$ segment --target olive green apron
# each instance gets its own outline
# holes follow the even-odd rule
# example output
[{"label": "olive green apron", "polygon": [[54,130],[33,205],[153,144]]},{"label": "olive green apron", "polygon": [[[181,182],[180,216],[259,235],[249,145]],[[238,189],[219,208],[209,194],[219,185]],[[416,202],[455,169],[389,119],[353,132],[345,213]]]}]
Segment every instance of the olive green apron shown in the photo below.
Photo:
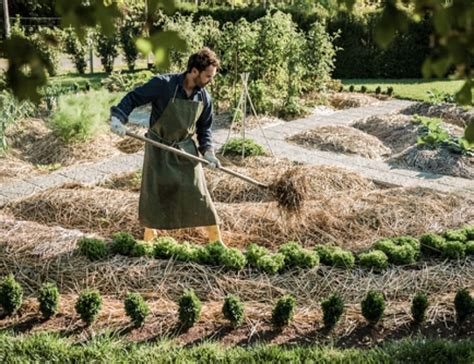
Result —
[{"label": "olive green apron", "polygon": [[[206,184],[203,169],[201,164],[153,146],[146,143],[145,149],[141,188],[139,203],[139,219],[141,224],[147,228],[164,229],[173,229],[202,226],[216,225],[218,220],[216,211],[209,194]],[[176,99],[176,88],[173,99],[169,102],[158,121],[148,131],[146,136],[151,139],[175,147],[193,155],[198,156],[198,150],[192,137],[195,133],[196,123],[203,110],[203,102],[199,102],[181,99]]]}]

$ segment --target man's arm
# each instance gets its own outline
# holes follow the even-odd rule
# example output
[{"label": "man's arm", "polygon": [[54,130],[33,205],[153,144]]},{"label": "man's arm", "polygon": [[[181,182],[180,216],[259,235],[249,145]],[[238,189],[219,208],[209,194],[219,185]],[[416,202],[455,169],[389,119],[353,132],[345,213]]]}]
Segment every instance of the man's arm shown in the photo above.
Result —
[{"label": "man's arm", "polygon": [[204,109],[200,117],[197,122],[196,126],[196,130],[197,138],[199,145],[199,151],[204,155],[206,151],[213,149],[212,140],[212,133],[211,128],[213,121],[213,109],[212,100],[209,94],[206,92],[204,102]]}]

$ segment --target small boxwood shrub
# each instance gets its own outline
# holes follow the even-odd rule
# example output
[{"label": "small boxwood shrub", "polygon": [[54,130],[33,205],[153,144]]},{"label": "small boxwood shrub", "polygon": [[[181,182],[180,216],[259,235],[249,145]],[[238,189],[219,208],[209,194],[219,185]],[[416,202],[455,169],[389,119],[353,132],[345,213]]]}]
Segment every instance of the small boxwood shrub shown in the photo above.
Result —
[{"label": "small boxwood shrub", "polygon": [[389,96],[392,96],[393,92],[394,92],[394,88],[390,86],[387,88],[386,94]]},{"label": "small boxwood shrub", "polygon": [[385,300],[382,292],[374,290],[370,290],[367,294],[365,299],[361,303],[362,314],[366,319],[370,325],[375,325],[382,318],[385,308]]},{"label": "small boxwood shrub", "polygon": [[227,249],[221,242],[218,241],[208,244],[204,247],[200,247],[197,252],[197,261],[202,264],[215,265],[221,265],[221,261],[223,253]]},{"label": "small boxwood shrub", "polygon": [[468,225],[470,226],[465,226],[463,230],[467,240],[469,241],[473,241],[474,239],[474,225]]},{"label": "small boxwood shrub", "polygon": [[474,240],[470,240],[472,241],[467,241],[465,245],[465,253],[468,255],[474,255]]},{"label": "small boxwood shrub", "polygon": [[350,85],[349,88],[349,92],[354,92],[355,87],[353,86],[355,85]]},{"label": "small boxwood shrub", "polygon": [[132,235],[128,233],[124,232],[119,232],[114,234],[111,246],[111,251],[116,254],[120,254],[126,256],[130,255],[136,243],[136,241]]},{"label": "small boxwood shrub", "polygon": [[411,312],[413,320],[415,324],[420,324],[424,321],[426,317],[426,313],[428,306],[428,299],[426,294],[419,292],[418,291],[413,298],[411,308]]},{"label": "small boxwood shrub", "polygon": [[3,310],[6,315],[11,315],[15,313],[21,306],[23,298],[23,290],[20,284],[17,282],[12,274],[10,274],[3,279],[0,288],[0,305],[2,306]]},{"label": "small boxwood shrub", "polygon": [[443,251],[442,255],[444,258],[451,259],[461,259],[465,257],[465,255],[466,245],[459,241],[446,241],[446,242],[443,247]]},{"label": "small boxwood shrub", "polygon": [[321,302],[321,305],[323,313],[323,317],[324,325],[328,330],[332,329],[336,325],[344,311],[344,303],[342,299],[338,293],[332,294]]},{"label": "small boxwood shrub", "polygon": [[416,262],[417,253],[411,246],[407,245],[397,246],[393,247],[391,251],[388,254],[389,259],[392,263],[397,265],[412,264]]},{"label": "small boxwood shrub", "polygon": [[182,328],[186,330],[193,326],[199,319],[201,314],[202,304],[201,302],[192,289],[187,289],[179,299],[178,303],[179,309],[178,317]]},{"label": "small boxwood shrub", "polygon": [[435,255],[439,255],[442,253],[444,244],[445,244],[445,239],[441,236],[437,234],[433,233],[427,233],[420,236],[421,251],[426,254]]},{"label": "small boxwood shrub", "polygon": [[242,138],[231,138],[227,143],[222,146],[219,152],[224,155],[238,156],[242,156],[242,153],[244,153],[244,157],[255,156],[262,156],[266,155],[264,148],[253,140],[248,138],[246,138],[244,142]]},{"label": "small boxwood shrub", "polygon": [[412,247],[414,251],[419,252],[420,250],[420,244],[419,240],[413,237],[409,236],[401,236],[390,239],[397,245],[400,246],[408,245]]},{"label": "small boxwood shrub", "polygon": [[198,248],[188,242],[184,242],[176,245],[174,252],[174,255],[173,255],[176,260],[186,262],[192,261],[196,261],[197,260]]},{"label": "small boxwood shrub", "polygon": [[174,238],[170,237],[160,237],[155,240],[153,249],[154,251],[154,255],[156,258],[167,259],[171,258],[173,255],[175,251],[178,244]]},{"label": "small boxwood shrub", "polygon": [[259,258],[256,265],[259,269],[268,274],[275,274],[279,271],[284,267],[285,256],[283,254],[279,253],[274,253],[276,254],[271,254],[265,255]]},{"label": "small boxwood shrub", "polygon": [[262,257],[269,254],[269,253],[268,249],[262,246],[260,246],[254,243],[252,243],[247,246],[246,251],[246,256],[248,263],[252,266],[257,266],[257,261]]},{"label": "small boxwood shrub", "polygon": [[79,297],[75,305],[75,309],[79,316],[80,316],[81,320],[85,322],[87,326],[90,326],[95,320],[100,311],[102,304],[102,300],[101,296],[99,292],[95,290],[90,290],[88,289],[80,293]]},{"label": "small boxwood shrub", "polygon": [[229,249],[224,249],[220,258],[221,263],[224,267],[235,270],[240,270],[244,268],[247,263],[247,261],[244,255],[239,249],[233,248],[227,248]]},{"label": "small boxwood shrub", "polygon": [[272,312],[272,324],[277,328],[281,328],[288,325],[293,318],[295,312],[296,302],[295,298],[290,295],[286,295],[279,299],[276,304]]},{"label": "small boxwood shrub", "polygon": [[335,249],[335,247],[334,246],[324,245],[316,245],[314,249],[317,253],[319,255],[320,261],[322,264],[332,266],[333,262],[332,255]]},{"label": "small boxwood shrub", "polygon": [[381,91],[382,91],[380,86],[377,86],[375,90],[375,92],[377,95],[381,93]]},{"label": "small boxwood shrub", "polygon": [[372,269],[376,271],[381,271],[387,268],[388,264],[388,257],[383,251],[379,250],[374,250],[369,252],[360,254],[359,257],[360,261],[360,265],[366,268]]},{"label": "small boxwood shrub", "polygon": [[78,242],[79,252],[90,260],[92,261],[99,260],[106,258],[109,252],[109,250],[104,240],[94,238],[82,237]]},{"label": "small boxwood shrub", "polygon": [[447,230],[443,233],[443,237],[448,241],[457,241],[464,242],[468,239],[467,238],[465,230],[461,229],[455,230],[450,229],[452,230]]},{"label": "small boxwood shrub", "polygon": [[462,324],[474,311],[474,301],[472,297],[467,289],[461,289],[457,291],[455,296],[454,303],[457,321]]},{"label": "small boxwood shrub", "polygon": [[355,261],[354,255],[349,251],[344,250],[340,248],[336,248],[332,255],[333,265],[333,266],[346,269],[350,269],[354,267]]},{"label": "small boxwood shrub", "polygon": [[364,85],[362,85],[360,89],[361,94],[362,93],[366,93],[367,89],[368,88]]},{"label": "small boxwood shrub", "polygon": [[319,264],[319,258],[318,254],[314,251],[303,249],[298,243],[294,242],[288,242],[288,243],[281,245],[278,252],[285,256],[285,268],[289,269],[297,267],[304,268],[313,268]]},{"label": "small boxwood shrub", "polygon": [[146,256],[150,257],[154,256],[154,245],[150,244],[149,242],[143,241],[139,241],[137,242],[136,242],[131,250],[129,255],[132,257],[142,257]]},{"label": "small boxwood shrub", "polygon": [[59,291],[57,287],[54,283],[46,283],[42,285],[42,286],[39,292],[38,298],[39,306],[40,311],[45,319],[48,319],[53,316],[58,312],[59,300],[59,295],[60,297]]},{"label": "small boxwood shrub", "polygon": [[149,307],[142,296],[137,293],[128,293],[124,301],[124,306],[127,317],[128,315],[136,328],[142,326],[146,318],[150,313]]},{"label": "small boxwood shrub", "polygon": [[243,321],[244,317],[244,306],[242,302],[241,302],[239,298],[233,295],[227,295],[225,298],[224,303],[222,308],[222,312],[225,318],[230,321],[231,325],[235,327],[239,326]]}]

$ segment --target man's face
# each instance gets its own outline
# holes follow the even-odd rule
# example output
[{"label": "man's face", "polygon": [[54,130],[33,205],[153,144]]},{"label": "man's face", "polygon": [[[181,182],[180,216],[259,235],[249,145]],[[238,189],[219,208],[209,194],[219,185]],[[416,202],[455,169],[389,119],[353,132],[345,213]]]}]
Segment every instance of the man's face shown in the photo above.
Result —
[{"label": "man's face", "polygon": [[194,83],[198,86],[203,88],[209,84],[213,79],[215,76],[217,72],[217,68],[215,66],[211,65],[204,70],[200,72],[195,68],[192,69],[193,79]]}]

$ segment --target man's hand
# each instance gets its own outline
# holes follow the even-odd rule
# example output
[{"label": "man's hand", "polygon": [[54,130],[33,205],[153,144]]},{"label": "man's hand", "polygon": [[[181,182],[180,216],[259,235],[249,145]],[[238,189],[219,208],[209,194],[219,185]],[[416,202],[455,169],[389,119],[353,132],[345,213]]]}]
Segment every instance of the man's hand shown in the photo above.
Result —
[{"label": "man's hand", "polygon": [[221,163],[220,162],[215,155],[213,150],[211,149],[205,152],[203,157],[209,162],[208,166],[213,169],[220,167],[221,167]]},{"label": "man's hand", "polygon": [[117,117],[113,116],[111,118],[111,131],[116,134],[120,136],[125,136],[127,129],[125,126]]}]

